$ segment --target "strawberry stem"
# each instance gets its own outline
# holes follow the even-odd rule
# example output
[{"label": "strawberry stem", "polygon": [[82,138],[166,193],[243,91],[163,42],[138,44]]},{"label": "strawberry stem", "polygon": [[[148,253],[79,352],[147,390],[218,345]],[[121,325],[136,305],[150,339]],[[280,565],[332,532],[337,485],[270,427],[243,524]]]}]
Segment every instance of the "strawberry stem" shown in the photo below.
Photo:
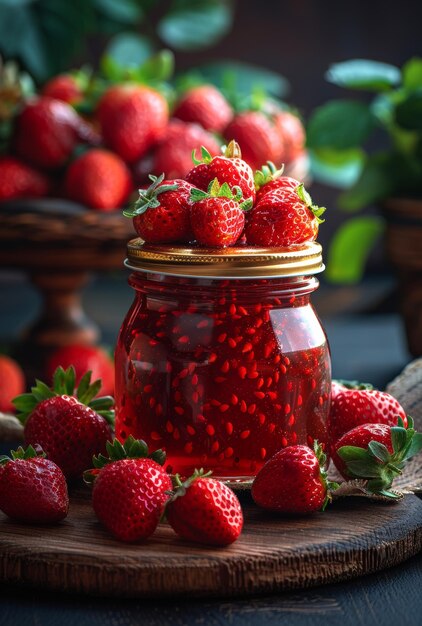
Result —
[{"label": "strawberry stem", "polygon": [[161,205],[158,197],[160,194],[171,191],[175,191],[179,188],[177,183],[171,184],[162,184],[165,176],[163,172],[159,177],[152,175],[148,175],[152,183],[146,190],[138,189],[139,197],[132,208],[126,209],[122,212],[125,217],[132,217],[143,214],[149,209],[157,208]]}]

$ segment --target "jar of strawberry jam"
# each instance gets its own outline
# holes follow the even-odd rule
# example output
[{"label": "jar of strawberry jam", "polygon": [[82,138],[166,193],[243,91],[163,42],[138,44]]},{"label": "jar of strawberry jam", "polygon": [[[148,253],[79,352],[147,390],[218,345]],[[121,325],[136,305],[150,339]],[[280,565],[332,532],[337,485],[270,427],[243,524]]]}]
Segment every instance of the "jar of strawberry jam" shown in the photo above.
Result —
[{"label": "jar of strawberry jam", "polygon": [[153,449],[162,448],[167,452],[167,471],[189,475],[195,467],[212,470],[214,476],[229,479],[245,479],[253,477],[262,465],[279,449],[294,444],[326,443],[331,381],[330,354],[325,334],[310,302],[310,295],[319,286],[314,274],[323,270],[320,245],[312,242],[293,249],[238,247],[219,250],[146,245],[140,239],[129,242],[126,265],[133,270],[129,281],[135,292],[135,298],[121,329],[116,350],[116,435],[123,441],[131,434],[146,441]]}]

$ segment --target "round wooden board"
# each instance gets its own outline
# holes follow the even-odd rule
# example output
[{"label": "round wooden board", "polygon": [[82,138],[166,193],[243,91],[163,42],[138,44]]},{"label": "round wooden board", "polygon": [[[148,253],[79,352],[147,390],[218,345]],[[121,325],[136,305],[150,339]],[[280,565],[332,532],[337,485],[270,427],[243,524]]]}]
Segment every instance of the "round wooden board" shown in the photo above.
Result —
[{"label": "round wooden board", "polygon": [[343,580],[393,566],[422,550],[422,501],[409,494],[401,502],[394,504],[373,503],[358,497],[334,503],[326,513],[319,513],[307,518],[286,519],[266,513],[253,505],[249,493],[241,496],[245,514],[245,527],[241,536],[231,547],[218,549],[193,545],[178,538],[164,523],[146,543],[126,544],[115,541],[104,531],[93,515],[88,494],[78,493],[72,497],[69,515],[60,525],[52,527],[28,526],[10,522],[4,516],[0,516],[0,578],[2,582],[23,584],[53,590],[108,596],[148,598],[186,596],[197,597],[236,596],[306,587]]}]

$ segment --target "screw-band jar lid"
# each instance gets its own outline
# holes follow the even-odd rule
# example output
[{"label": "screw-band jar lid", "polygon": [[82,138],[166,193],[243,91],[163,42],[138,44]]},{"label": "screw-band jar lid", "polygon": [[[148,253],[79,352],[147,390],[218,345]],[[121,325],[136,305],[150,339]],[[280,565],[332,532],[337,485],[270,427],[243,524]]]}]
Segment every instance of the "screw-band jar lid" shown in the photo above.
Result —
[{"label": "screw-band jar lid", "polygon": [[169,275],[191,277],[206,277],[219,279],[230,278],[243,279],[255,277],[265,278],[280,277],[288,277],[317,274],[324,270],[324,265],[322,261],[322,246],[316,242],[309,242],[288,248],[262,248],[243,245],[220,249],[199,247],[194,246],[190,247],[173,245],[156,245],[146,244],[142,239],[138,238],[128,242],[127,251],[128,257],[124,263],[127,267],[136,271],[159,273]]}]

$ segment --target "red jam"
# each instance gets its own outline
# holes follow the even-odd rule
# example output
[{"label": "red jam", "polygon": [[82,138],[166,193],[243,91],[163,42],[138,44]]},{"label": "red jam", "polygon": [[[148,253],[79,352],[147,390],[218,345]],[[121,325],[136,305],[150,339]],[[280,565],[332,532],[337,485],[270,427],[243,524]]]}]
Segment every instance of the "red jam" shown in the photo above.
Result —
[{"label": "red jam", "polygon": [[167,454],[167,470],[185,475],[200,467],[213,471],[214,476],[230,478],[252,477],[269,458],[281,448],[294,444],[326,443],[331,380],[330,357],[325,334],[309,301],[310,293],[318,287],[318,281],[313,277],[230,279],[190,278],[138,272],[131,275],[130,283],[136,292],[136,297],[121,330],[116,350],[116,434],[123,441],[131,434],[146,441],[153,448],[164,448]]}]

